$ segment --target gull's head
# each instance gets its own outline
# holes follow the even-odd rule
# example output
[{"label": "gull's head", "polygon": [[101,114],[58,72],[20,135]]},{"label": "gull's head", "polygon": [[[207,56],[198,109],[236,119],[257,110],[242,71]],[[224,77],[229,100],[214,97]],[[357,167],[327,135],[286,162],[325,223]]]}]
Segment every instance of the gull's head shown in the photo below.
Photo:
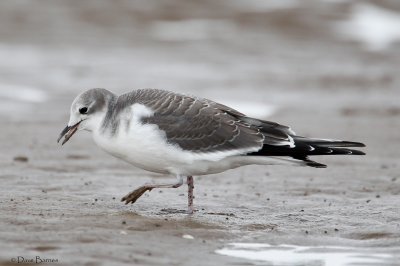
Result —
[{"label": "gull's head", "polygon": [[107,109],[111,101],[114,99],[115,95],[109,91],[104,89],[91,89],[82,93],[76,97],[71,106],[70,113],[70,118],[68,124],[61,133],[57,141],[59,142],[65,135],[65,138],[61,145],[66,143],[78,130],[85,130],[92,131],[100,127],[100,125],[107,111]]}]

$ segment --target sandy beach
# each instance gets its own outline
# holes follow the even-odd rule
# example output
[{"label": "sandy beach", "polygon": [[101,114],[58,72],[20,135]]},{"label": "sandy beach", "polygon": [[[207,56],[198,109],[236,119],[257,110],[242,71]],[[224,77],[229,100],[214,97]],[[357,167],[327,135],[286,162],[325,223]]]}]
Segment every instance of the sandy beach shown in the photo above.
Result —
[{"label": "sandy beach", "polygon": [[[332,254],[346,263],[352,260],[370,265],[400,265],[400,108],[399,43],[395,34],[380,40],[349,34],[343,28],[359,32],[357,19],[364,14],[390,13],[390,25],[396,25],[396,13],[400,22],[400,6],[394,1],[371,2],[323,1],[319,2],[273,1],[265,5],[253,0],[245,5],[240,1],[172,1],[162,4],[152,0],[141,5],[132,1],[38,2],[28,1],[4,1],[0,5],[0,181],[0,265],[33,265],[38,255],[45,265],[352,265],[348,264],[328,264],[331,258],[287,256],[271,258],[267,251],[262,257],[259,252],[274,249],[290,251],[302,246],[309,252]],[[143,183],[175,179],[143,171],[110,156],[96,147],[88,132],[80,132],[63,147],[55,142],[68,121],[70,104],[79,92],[92,87],[107,88],[119,94],[140,88],[159,88],[197,95],[231,105],[242,112],[290,126],[300,135],[365,142],[367,156],[329,156],[312,158],[328,165],[327,169],[279,166],[249,166],[215,175],[195,177],[195,207],[198,211],[193,216],[182,213],[186,208],[187,188],[153,190],[132,205],[124,205],[119,199]],[[251,243],[265,246],[236,246],[231,243]]]}]

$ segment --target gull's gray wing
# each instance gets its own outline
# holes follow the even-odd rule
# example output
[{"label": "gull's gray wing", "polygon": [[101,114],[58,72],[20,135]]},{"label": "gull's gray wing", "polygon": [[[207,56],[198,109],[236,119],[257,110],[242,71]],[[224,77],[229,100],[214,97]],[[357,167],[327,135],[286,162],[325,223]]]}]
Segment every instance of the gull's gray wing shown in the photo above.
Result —
[{"label": "gull's gray wing", "polygon": [[288,137],[287,132],[288,128],[275,123],[250,118],[235,110],[221,104],[205,99],[198,98],[162,90],[150,89],[144,89],[135,91],[123,96],[126,102],[131,104],[138,103],[145,105],[154,112],[153,116],[142,118],[143,123],[156,124],[160,130],[164,131],[168,142],[174,144],[187,151],[208,153],[209,152],[238,151],[238,153],[243,154],[260,150],[265,143],[280,145],[287,145]]}]

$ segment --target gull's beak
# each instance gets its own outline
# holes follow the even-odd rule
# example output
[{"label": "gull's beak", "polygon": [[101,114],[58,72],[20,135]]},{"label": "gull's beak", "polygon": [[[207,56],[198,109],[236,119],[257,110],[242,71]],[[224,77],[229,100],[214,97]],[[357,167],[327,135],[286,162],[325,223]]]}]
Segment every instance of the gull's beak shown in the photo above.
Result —
[{"label": "gull's beak", "polygon": [[78,129],[79,125],[81,122],[81,121],[72,126],[66,126],[62,131],[57,141],[58,143],[65,135],[65,138],[62,143],[63,146],[74,134],[75,134]]}]

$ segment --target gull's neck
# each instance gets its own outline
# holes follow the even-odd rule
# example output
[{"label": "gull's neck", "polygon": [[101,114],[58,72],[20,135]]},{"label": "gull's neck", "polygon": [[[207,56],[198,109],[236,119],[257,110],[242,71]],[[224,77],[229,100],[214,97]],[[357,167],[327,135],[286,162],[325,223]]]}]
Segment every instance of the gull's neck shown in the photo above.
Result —
[{"label": "gull's neck", "polygon": [[118,97],[114,94],[110,92],[108,93],[110,94],[105,95],[105,104],[103,108],[99,111],[92,115],[91,119],[85,121],[85,130],[95,133],[101,133],[106,128],[106,124],[112,116],[113,110],[115,109],[116,103]]},{"label": "gull's neck", "polygon": [[118,114],[118,110],[117,106],[118,98],[115,94],[113,94],[107,99],[104,111],[101,114],[101,121],[99,121],[98,131],[100,134],[104,134],[115,135],[116,132],[118,128],[120,119],[119,120]]}]

